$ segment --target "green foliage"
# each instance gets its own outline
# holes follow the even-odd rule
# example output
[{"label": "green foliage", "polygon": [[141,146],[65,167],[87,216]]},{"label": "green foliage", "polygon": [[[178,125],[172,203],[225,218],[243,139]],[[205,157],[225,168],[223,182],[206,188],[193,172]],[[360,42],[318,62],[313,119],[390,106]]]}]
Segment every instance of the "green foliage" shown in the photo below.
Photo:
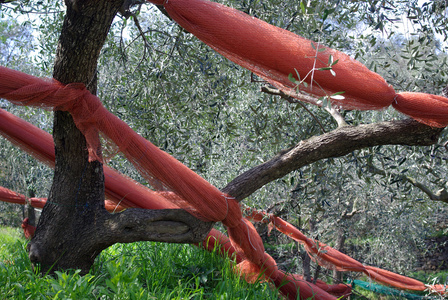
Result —
[{"label": "green foliage", "polygon": [[411,273],[410,276],[416,279],[433,284],[433,283],[437,283],[444,284],[448,279],[448,270],[444,270],[446,271],[437,271],[433,272],[425,271],[419,271]]},{"label": "green foliage", "polygon": [[[49,1],[15,1],[5,4],[0,4],[1,9],[0,22],[0,65],[19,70],[34,75],[51,74],[48,70],[43,71],[42,65],[51,66],[54,55],[49,53],[50,49],[44,50],[45,47],[52,47],[53,53],[57,45],[58,29],[55,24],[59,26],[62,19],[62,9],[59,14],[55,14],[57,9],[61,8],[60,4]],[[28,190],[33,190],[37,197],[46,197],[51,182],[52,172],[48,167],[44,166],[12,145],[4,139],[0,137],[0,185],[22,194],[27,195]],[[8,111],[49,132],[52,132],[52,114],[38,109],[26,107],[15,107],[8,102],[0,99],[0,108]],[[0,202],[0,224],[4,225],[17,226],[22,222],[22,206]],[[46,34],[53,35],[53,40],[49,38]]]},{"label": "green foliage", "polygon": [[[37,161],[4,139],[0,139],[0,186],[4,187],[16,192],[29,196],[29,191],[33,191],[36,197],[47,197],[50,188],[52,177],[52,170],[48,167]],[[51,114],[37,110],[19,108],[9,105],[7,110],[19,116],[41,128],[49,130]],[[0,225],[19,226],[23,218],[23,206],[21,205],[0,202]]]},{"label": "green foliage", "polygon": [[187,245],[151,243],[147,242],[128,244],[117,244],[102,252],[91,272],[83,276],[79,275],[79,270],[74,270],[62,272],[57,271],[54,276],[39,276],[37,270],[32,270],[26,251],[26,243],[23,239],[19,230],[0,227],[0,290],[3,299],[278,299],[278,292],[266,284],[258,283],[251,285],[239,278],[232,270],[231,262],[220,257],[215,253],[209,253],[203,250]]}]

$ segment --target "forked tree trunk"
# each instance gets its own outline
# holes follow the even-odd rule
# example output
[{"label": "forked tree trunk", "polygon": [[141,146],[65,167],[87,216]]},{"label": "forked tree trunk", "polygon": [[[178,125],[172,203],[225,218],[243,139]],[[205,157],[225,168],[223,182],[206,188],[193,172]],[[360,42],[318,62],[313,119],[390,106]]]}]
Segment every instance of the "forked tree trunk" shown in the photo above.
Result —
[{"label": "forked tree trunk", "polygon": [[[154,211],[138,209],[130,209],[118,214],[109,214],[104,207],[104,178],[102,164],[97,161],[89,163],[85,138],[76,127],[70,114],[66,112],[55,111],[53,134],[55,144],[56,164],[53,182],[48,199],[38,223],[35,235],[29,244],[29,256],[33,264],[40,264],[42,273],[59,269],[81,269],[83,273],[88,272],[96,256],[103,250],[114,243],[147,240],[175,242],[198,242],[203,240],[213,224],[200,221],[182,210],[162,210]],[[124,0],[66,0],[67,9],[57,49],[53,77],[64,84],[75,82],[83,82],[92,93],[96,93],[96,75],[97,61],[111,24],[117,12],[122,6]]]},{"label": "forked tree trunk", "polygon": [[[74,268],[89,269],[98,253],[93,249],[87,249],[90,245],[89,239],[95,238],[91,230],[99,215],[104,213],[104,177],[101,162],[88,163],[88,155],[85,138],[76,127],[70,114],[66,112],[55,111],[53,132],[56,156],[56,164],[53,182],[47,203],[42,212],[35,235],[29,245],[31,262],[41,263],[42,271],[47,271],[51,266],[55,269]],[[53,77],[62,83],[83,82],[92,93],[96,93],[96,70],[98,57],[114,17],[121,6],[122,0],[109,1],[66,1],[67,11],[59,40],[54,67]]]}]

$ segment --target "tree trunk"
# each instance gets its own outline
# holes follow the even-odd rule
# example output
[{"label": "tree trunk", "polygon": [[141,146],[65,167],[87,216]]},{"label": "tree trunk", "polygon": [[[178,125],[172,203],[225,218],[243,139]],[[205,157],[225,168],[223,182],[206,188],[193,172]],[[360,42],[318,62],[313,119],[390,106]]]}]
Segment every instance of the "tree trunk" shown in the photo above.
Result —
[{"label": "tree trunk", "polygon": [[[28,203],[26,203],[24,207],[24,218],[28,218],[28,224],[32,226],[36,226],[36,216],[34,207],[33,207]],[[35,197],[35,193],[33,189],[29,188],[27,193],[28,193],[27,197],[31,198]]]},{"label": "tree trunk", "polygon": [[[311,259],[309,255],[305,250],[304,253],[302,257],[303,261],[304,276],[306,281],[311,282],[315,282],[316,278],[319,274],[318,275],[319,271],[317,268],[314,279],[312,278],[311,269]],[[309,220],[309,235],[312,236],[315,231],[315,226],[316,222],[314,218],[314,216],[311,216]]]},{"label": "tree trunk", "polygon": [[[334,248],[339,251],[344,252],[344,248],[346,237],[345,231],[341,228],[340,227],[337,233],[337,238],[336,243]],[[333,279],[335,284],[338,283],[342,283],[343,281],[343,272],[337,271],[335,268],[333,271]]]},{"label": "tree trunk", "polygon": [[[96,227],[91,224],[97,221],[99,214],[104,214],[104,179],[102,165],[97,161],[89,163],[85,138],[76,127],[70,114],[66,112],[55,111],[53,133],[55,143],[56,163],[53,182],[47,203],[42,212],[35,235],[29,245],[29,254],[32,262],[41,264],[42,272],[46,272],[52,265],[55,269],[74,268],[89,269],[98,253],[85,247],[95,235],[89,229]],[[83,82],[92,93],[96,93],[96,72],[97,60],[113,19],[121,5],[122,0],[108,1],[73,1],[66,1],[67,11],[59,40],[54,67],[53,77],[62,83]]]},{"label": "tree trunk", "polygon": [[302,263],[304,277],[306,281],[310,282],[312,281],[311,272],[311,259],[307,252],[305,251],[303,251],[302,253],[301,251]]},{"label": "tree trunk", "polygon": [[[148,240],[174,242],[201,242],[210,229],[213,223],[203,223],[182,210],[162,210],[154,211],[138,209],[130,209],[115,215],[109,214],[104,207],[104,179],[102,163],[97,161],[89,162],[85,138],[76,127],[69,112],[55,111],[53,133],[55,145],[56,162],[53,182],[48,199],[39,220],[35,235],[28,246],[30,259],[33,264],[39,264],[43,273],[60,269],[81,269],[83,274],[88,272],[96,257],[102,250],[115,243]],[[97,61],[113,19],[123,4],[123,0],[88,1],[84,0],[66,0],[67,11],[59,40],[55,61],[53,77],[64,84],[75,82],[84,83],[90,92],[96,93],[96,75]]]}]

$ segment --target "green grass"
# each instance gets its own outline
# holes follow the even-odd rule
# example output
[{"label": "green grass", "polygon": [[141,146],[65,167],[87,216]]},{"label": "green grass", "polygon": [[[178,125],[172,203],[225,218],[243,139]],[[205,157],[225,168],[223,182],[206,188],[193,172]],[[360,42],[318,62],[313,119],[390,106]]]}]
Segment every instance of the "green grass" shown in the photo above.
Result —
[{"label": "green grass", "polygon": [[411,277],[426,283],[429,284],[447,284],[448,282],[448,270],[445,270],[441,271],[424,271],[412,272],[410,275]]},{"label": "green grass", "polygon": [[0,299],[184,299],[279,299],[278,292],[266,283],[248,284],[233,273],[230,262],[213,253],[209,253],[193,246],[183,245],[145,242],[128,244],[117,244],[102,252],[89,274],[81,277],[78,270],[63,272],[56,272],[55,276],[41,276],[32,270],[26,251],[26,241],[22,238],[19,229],[0,228]]}]

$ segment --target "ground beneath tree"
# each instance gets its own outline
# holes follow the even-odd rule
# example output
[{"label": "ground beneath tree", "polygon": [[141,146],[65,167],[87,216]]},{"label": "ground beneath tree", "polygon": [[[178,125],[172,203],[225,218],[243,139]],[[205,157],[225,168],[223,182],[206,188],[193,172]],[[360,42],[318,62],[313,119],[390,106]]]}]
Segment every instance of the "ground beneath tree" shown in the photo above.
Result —
[{"label": "ground beneath tree", "polygon": [[448,236],[441,236],[437,237],[427,238],[425,242],[427,251],[426,253],[421,253],[421,256],[418,257],[420,269],[424,271],[437,271],[448,270]]}]

